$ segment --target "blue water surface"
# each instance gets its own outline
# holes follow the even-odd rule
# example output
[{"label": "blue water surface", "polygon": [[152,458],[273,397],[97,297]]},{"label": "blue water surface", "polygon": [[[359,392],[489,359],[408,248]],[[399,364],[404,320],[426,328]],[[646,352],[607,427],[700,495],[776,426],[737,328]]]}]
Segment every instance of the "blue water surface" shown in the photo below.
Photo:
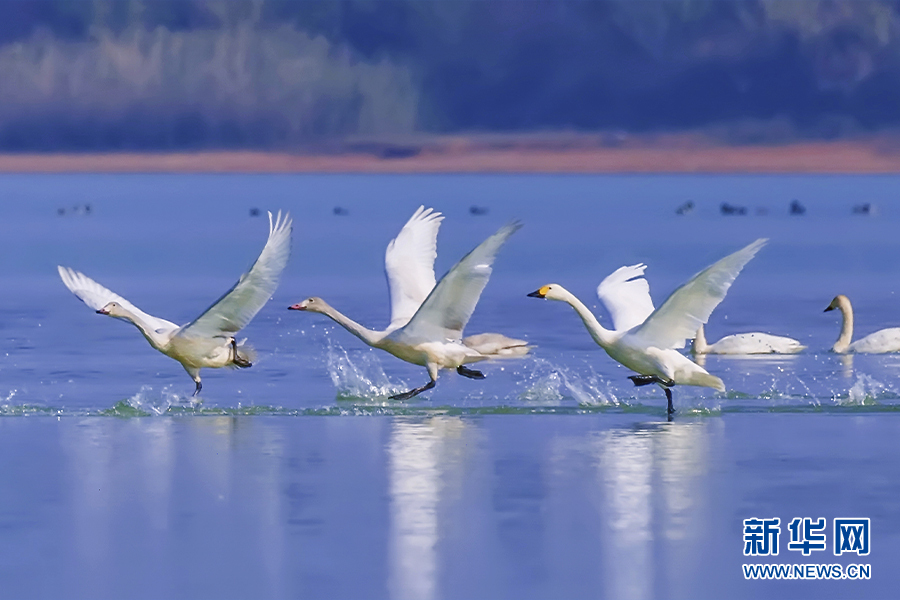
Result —
[{"label": "blue water surface", "polygon": [[[893,566],[900,557],[900,385],[900,355],[838,356],[828,351],[840,328],[840,315],[822,311],[838,292],[854,301],[857,336],[900,324],[900,176],[256,175],[2,175],[0,179],[0,265],[5,291],[0,296],[0,454],[0,597],[21,598],[498,598],[891,597],[900,579]],[[488,378],[476,382],[446,371],[434,389],[404,403],[387,397],[427,382],[425,370],[370,349],[323,316],[286,311],[286,306],[316,294],[364,325],[381,330],[390,320],[382,257],[387,243],[421,203],[446,214],[438,241],[438,275],[505,222],[520,218],[525,225],[503,249],[466,334],[499,331],[536,345],[531,357],[479,365]],[[794,357],[707,357],[705,367],[725,381],[728,392],[676,386],[674,423],[665,422],[665,397],[656,386],[634,388],[623,369],[596,346],[569,306],[525,296],[545,283],[561,283],[610,323],[594,292],[600,280],[619,266],[644,262],[656,305],[698,270],[762,236],[771,241],[740,275],[706,328],[709,340],[744,331],[764,331],[799,338],[809,349]],[[82,271],[153,315],[181,323],[192,320],[229,288],[257,256],[267,236],[267,209],[294,215],[293,255],[277,293],[243,333],[260,354],[251,370],[204,370],[200,403],[190,398],[194,386],[179,364],[152,349],[133,327],[94,313],[68,292],[55,273],[59,263]],[[807,557],[786,547],[792,518],[871,518],[872,553],[862,558],[822,551]],[[740,565],[748,563],[872,564],[872,578],[865,581],[745,581]],[[743,519],[775,517],[783,522],[778,557],[744,557]],[[748,208],[744,216],[720,214],[722,202]],[[788,213],[794,199],[807,208],[803,216]],[[696,208],[684,216],[674,210],[689,200]],[[854,214],[852,207],[866,203],[874,214]]]}]

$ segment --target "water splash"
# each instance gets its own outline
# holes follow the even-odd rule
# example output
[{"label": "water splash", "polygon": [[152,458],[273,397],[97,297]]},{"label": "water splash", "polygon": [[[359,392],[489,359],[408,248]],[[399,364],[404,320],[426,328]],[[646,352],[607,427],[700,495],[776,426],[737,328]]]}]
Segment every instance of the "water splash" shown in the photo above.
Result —
[{"label": "water splash", "polygon": [[527,370],[534,375],[529,381],[530,385],[524,391],[519,394],[520,399],[527,402],[558,405],[565,397],[570,397],[582,406],[600,406],[617,405],[619,401],[609,388],[609,383],[597,375],[591,367],[589,375],[581,375],[568,368],[562,367],[543,359],[535,359]]},{"label": "water splash", "polygon": [[135,395],[117,404],[112,410],[122,413],[123,416],[154,415],[158,416],[166,413],[171,408],[186,408],[193,409],[199,406],[200,401],[193,397],[185,397],[171,391],[171,386],[166,386],[157,392],[152,386],[144,385]]},{"label": "water splash", "polygon": [[382,367],[380,362],[372,351],[364,351],[358,354],[352,359],[348,353],[337,343],[329,340],[326,358],[326,364],[329,375],[337,391],[338,399],[349,400],[382,398],[405,391],[390,382]]},{"label": "water splash", "polygon": [[857,373],[857,377],[855,382],[850,388],[845,396],[836,396],[835,399],[838,404],[853,405],[859,405],[876,404],[879,397],[883,396],[888,390],[887,386],[879,381],[868,375],[863,373]]}]

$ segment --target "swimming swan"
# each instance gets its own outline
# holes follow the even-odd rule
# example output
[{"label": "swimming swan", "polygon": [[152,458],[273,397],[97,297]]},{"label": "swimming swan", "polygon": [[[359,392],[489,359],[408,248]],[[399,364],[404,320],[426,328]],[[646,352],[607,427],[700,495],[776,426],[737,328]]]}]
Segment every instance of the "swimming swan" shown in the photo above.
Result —
[{"label": "swimming swan", "polygon": [[737,334],[726,336],[713,344],[708,344],[705,337],[704,327],[702,324],[698,329],[692,345],[691,352],[696,355],[709,354],[743,355],[754,354],[793,354],[801,352],[807,347],[796,340],[791,338],[759,332]]},{"label": "swimming swan", "polygon": [[[602,327],[590,310],[577,298],[558,284],[547,284],[528,296],[568,302],[581,318],[595,342],[603,348],[612,359],[640,374],[628,377],[638,386],[656,383],[664,389],[667,399],[667,410],[670,416],[674,413],[670,388],[677,384],[711,387],[719,391],[725,391],[723,380],[710,374],[676,350],[684,346],[685,340],[693,336],[699,326],[706,322],[714,308],[721,302],[740,271],[768,240],[759,239],[746,247],[720,260],[699,273],[672,293],[662,305],[637,324],[625,329],[628,324],[637,320],[648,307],[644,304],[630,312],[622,312],[623,304],[608,306],[616,330],[611,331]],[[647,284],[626,280],[620,280],[616,287],[628,294],[643,295],[642,288]],[[643,274],[643,265],[622,268],[639,270]],[[622,298],[622,294],[613,293],[614,298]],[[620,287],[627,282],[630,286]]]},{"label": "swimming swan", "polygon": [[[316,296],[288,308],[324,314],[370,346],[384,350],[405,361],[426,367],[431,380],[425,385],[390,397],[399,400],[405,400],[434,387],[440,368],[456,369],[459,374],[474,379],[484,379],[483,373],[463,366],[497,356],[518,356],[528,352],[528,343],[496,334],[484,334],[463,339],[462,332],[469,319],[492,272],[491,266],[501,246],[522,225],[517,222],[506,225],[484,241],[461,260],[435,285],[432,267],[435,255],[435,241],[440,214],[420,209],[389,246],[386,256],[386,268],[392,303],[392,324],[384,331],[370,330],[350,319]],[[415,256],[417,267],[401,268]],[[424,288],[425,298],[418,300]]]},{"label": "swimming swan", "polygon": [[269,212],[270,230],[268,240],[256,261],[229,291],[192,322],[180,327],[174,323],[148,315],[121,297],[81,273],[69,268],[58,266],[59,275],[68,289],[96,312],[130,322],[137,327],[153,348],[180,362],[195,383],[194,397],[201,391],[200,368],[234,367],[245,368],[252,366],[253,350],[236,341],[234,335],[248,324],[274,293],[289,257],[292,221],[288,213],[282,218],[280,211],[274,222]]},{"label": "swimming swan", "polygon": [[900,351],[900,328],[888,328],[877,331],[855,342],[851,343],[853,332],[853,312],[851,304],[847,296],[838,294],[824,311],[826,312],[836,309],[841,310],[843,321],[840,336],[833,346],[832,351],[838,353],[890,353]]}]

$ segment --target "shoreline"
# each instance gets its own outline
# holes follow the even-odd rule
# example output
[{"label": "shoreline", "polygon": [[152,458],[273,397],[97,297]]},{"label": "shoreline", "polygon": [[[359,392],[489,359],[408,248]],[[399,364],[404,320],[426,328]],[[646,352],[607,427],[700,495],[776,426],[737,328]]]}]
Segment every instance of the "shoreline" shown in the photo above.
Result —
[{"label": "shoreline", "polygon": [[803,142],[774,145],[725,145],[672,136],[667,138],[608,145],[591,138],[521,139],[440,138],[425,141],[358,143],[336,152],[231,151],[70,153],[40,153],[0,154],[0,173],[381,173],[390,174],[435,173],[568,173],[576,174],[649,173],[733,173],[887,174],[900,172],[900,143],[885,138],[832,142]]}]

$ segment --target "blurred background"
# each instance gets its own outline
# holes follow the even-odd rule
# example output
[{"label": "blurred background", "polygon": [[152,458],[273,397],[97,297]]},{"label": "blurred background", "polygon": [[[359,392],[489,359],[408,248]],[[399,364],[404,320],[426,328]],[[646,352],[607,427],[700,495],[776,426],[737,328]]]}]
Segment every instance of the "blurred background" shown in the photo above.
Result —
[{"label": "blurred background", "polygon": [[700,133],[727,143],[781,143],[799,140],[833,140],[895,131],[900,118],[900,2],[885,0],[562,0],[545,1],[438,0],[2,0],[0,10],[0,152],[221,149],[331,150],[372,140],[400,140],[416,135],[602,132],[602,144],[616,145],[629,135],[686,132]]}]

